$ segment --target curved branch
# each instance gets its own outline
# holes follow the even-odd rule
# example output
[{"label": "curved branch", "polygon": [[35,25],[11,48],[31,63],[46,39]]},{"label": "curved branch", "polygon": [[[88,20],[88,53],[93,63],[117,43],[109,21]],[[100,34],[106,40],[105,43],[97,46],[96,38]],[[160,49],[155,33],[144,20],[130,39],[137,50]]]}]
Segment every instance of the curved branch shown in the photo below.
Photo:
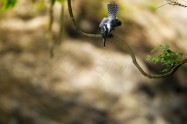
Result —
[{"label": "curved branch", "polygon": [[[134,54],[134,53],[130,47],[125,41],[114,35],[112,35],[108,38],[111,38],[117,41],[123,45],[128,51],[132,59],[132,61],[134,64],[143,75],[149,78],[162,78],[167,77],[175,73],[180,66],[181,66],[187,62],[187,58],[181,61],[182,62],[172,68],[169,72],[161,74],[154,74],[146,73],[141,67],[138,63]],[[76,31],[82,36],[90,38],[102,38],[100,34],[89,34],[84,32],[79,29],[75,21],[72,10],[71,1],[72,0],[67,0],[68,4],[68,9],[71,21],[73,25],[73,27],[75,30]]]},{"label": "curved branch", "polygon": [[134,53],[130,47],[127,43],[126,41],[125,43],[125,41],[121,39],[116,36],[113,35],[112,38],[113,39],[117,41],[123,45],[124,46],[125,46],[129,53],[131,57],[134,64],[143,75],[149,78],[162,78],[166,77],[175,73],[177,69],[185,63],[187,62],[187,58],[182,61],[177,65],[172,68],[169,72],[162,74],[160,74],[156,75],[147,73],[142,69],[138,63],[134,54]]},{"label": "curved branch", "polygon": [[80,30],[76,24],[73,14],[72,10],[71,1],[72,0],[68,0],[68,9],[71,21],[73,25],[74,30],[76,31],[82,36],[90,38],[101,38],[101,35],[99,34],[89,34],[84,32]]}]

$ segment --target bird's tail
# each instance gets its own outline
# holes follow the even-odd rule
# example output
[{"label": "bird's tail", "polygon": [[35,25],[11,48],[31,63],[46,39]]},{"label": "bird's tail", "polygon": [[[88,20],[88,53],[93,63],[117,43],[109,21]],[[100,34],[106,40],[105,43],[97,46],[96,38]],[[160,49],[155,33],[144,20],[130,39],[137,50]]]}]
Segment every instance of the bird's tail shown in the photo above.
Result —
[{"label": "bird's tail", "polygon": [[108,11],[108,15],[109,17],[116,18],[116,16],[118,9],[118,5],[114,3],[111,3],[107,4]]}]

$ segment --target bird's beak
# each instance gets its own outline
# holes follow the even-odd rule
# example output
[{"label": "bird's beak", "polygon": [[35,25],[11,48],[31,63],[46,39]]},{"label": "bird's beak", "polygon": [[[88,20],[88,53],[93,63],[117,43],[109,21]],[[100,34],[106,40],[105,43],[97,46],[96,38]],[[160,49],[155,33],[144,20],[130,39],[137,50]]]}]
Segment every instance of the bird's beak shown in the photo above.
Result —
[{"label": "bird's beak", "polygon": [[103,45],[105,48],[106,39],[107,38],[103,38]]}]

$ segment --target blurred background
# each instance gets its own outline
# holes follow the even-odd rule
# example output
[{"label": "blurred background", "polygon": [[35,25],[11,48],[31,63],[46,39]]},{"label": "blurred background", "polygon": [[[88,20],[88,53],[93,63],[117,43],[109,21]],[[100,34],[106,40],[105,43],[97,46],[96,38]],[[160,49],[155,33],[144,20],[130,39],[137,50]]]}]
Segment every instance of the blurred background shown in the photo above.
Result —
[{"label": "blurred background", "polygon": [[[149,79],[141,74],[132,62],[131,58],[124,47],[119,45],[114,40],[108,39],[104,49],[102,39],[86,38],[80,36],[73,30],[67,10],[67,1],[61,2],[55,2],[53,12],[52,34],[48,31],[49,27],[50,3],[45,0],[18,0],[14,8],[0,13],[0,124],[141,124],[187,124],[187,64],[183,65],[174,75],[161,79]],[[125,40],[132,48],[141,66],[145,71],[157,74],[161,72],[163,68],[159,63],[155,65],[151,62],[146,62],[145,59],[152,49],[160,45],[169,44],[172,50],[187,52],[187,47],[187,14],[187,9],[177,6],[166,5],[158,9],[157,8],[165,3],[165,0],[119,0],[115,1],[119,6],[118,18],[123,22],[121,27],[118,27],[114,32],[114,34]],[[106,5],[111,0],[72,0],[72,6],[75,18],[79,27],[84,31],[88,33],[100,33],[100,29],[98,26],[103,17],[107,17],[107,10]],[[178,0],[179,3],[187,4],[185,0]],[[53,57],[49,57],[52,49],[54,53]],[[54,47],[53,42],[57,43]],[[60,8],[63,4],[63,9]]]}]

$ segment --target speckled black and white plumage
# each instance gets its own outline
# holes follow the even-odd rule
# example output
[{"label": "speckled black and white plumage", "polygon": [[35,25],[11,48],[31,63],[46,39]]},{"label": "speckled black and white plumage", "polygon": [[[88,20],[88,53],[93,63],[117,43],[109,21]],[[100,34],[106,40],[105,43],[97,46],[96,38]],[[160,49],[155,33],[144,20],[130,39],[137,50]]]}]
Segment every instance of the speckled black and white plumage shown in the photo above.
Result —
[{"label": "speckled black and white plumage", "polygon": [[103,43],[105,47],[105,42],[108,35],[112,33],[112,30],[114,30],[114,28],[121,25],[121,21],[117,19],[116,15],[117,16],[118,9],[118,5],[114,3],[109,3],[108,5],[107,3],[108,13],[108,17],[103,18],[99,26],[101,29],[101,34],[103,38]]},{"label": "speckled black and white plumage", "polygon": [[108,12],[108,17],[112,19],[115,19],[118,11],[118,5],[114,3],[109,3],[111,4],[107,4]]}]

